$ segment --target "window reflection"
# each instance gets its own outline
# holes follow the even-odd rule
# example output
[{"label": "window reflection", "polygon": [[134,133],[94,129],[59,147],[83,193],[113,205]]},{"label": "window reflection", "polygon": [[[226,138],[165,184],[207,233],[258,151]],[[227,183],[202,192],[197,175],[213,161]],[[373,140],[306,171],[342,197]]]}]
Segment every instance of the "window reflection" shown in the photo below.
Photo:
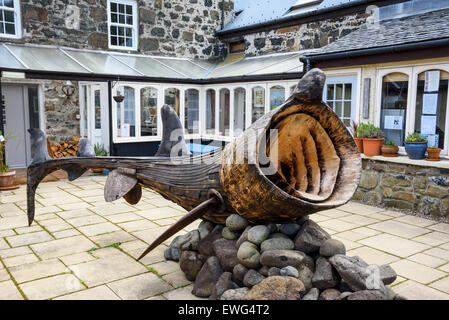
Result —
[{"label": "window reflection", "polygon": [[238,136],[239,135],[243,132],[245,128],[246,114],[246,90],[243,88],[238,88],[234,90],[234,136]]},{"label": "window reflection", "polygon": [[419,74],[417,86],[417,95],[415,119],[415,131],[427,136],[429,147],[434,146],[444,149],[444,142],[446,119],[448,85],[449,73],[442,70],[431,70]]},{"label": "window reflection", "polygon": [[211,135],[215,134],[215,104],[216,106],[215,90],[211,89],[210,89],[206,91],[206,134],[211,134]]},{"label": "window reflection", "polygon": [[275,86],[271,88],[270,89],[270,109],[273,109],[283,104],[285,100],[285,88],[281,86]]},{"label": "window reflection", "polygon": [[185,122],[184,126],[185,126],[186,133],[192,134],[195,133],[199,133],[199,91],[195,89],[190,89],[185,91]]},{"label": "window reflection", "polygon": [[157,136],[157,93],[158,95],[157,89],[150,87],[140,89],[141,120],[141,136]]},{"label": "window reflection", "polygon": [[219,135],[222,136],[229,136],[230,125],[230,93],[229,89],[221,89],[220,92],[219,116]]},{"label": "window reflection", "polygon": [[259,86],[258,87],[254,87],[252,90],[252,121],[253,123],[263,115],[265,111],[265,89]]},{"label": "window reflection", "polygon": [[404,146],[406,116],[408,89],[408,77],[406,74],[398,73],[393,73],[383,77],[382,90],[381,117],[381,130],[386,134],[385,141],[391,140],[400,146]]},{"label": "window reflection", "polygon": [[135,129],[135,93],[134,88],[126,86],[122,87],[122,86],[117,89],[117,95],[124,95],[124,101],[120,103],[117,103],[117,137],[135,137],[136,132]]}]

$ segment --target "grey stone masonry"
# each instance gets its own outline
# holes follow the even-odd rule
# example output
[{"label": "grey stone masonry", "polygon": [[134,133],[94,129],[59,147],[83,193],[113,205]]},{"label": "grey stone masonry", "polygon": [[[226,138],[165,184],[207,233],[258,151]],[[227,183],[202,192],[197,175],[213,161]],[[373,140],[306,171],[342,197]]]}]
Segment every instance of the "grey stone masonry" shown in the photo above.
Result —
[{"label": "grey stone masonry", "polygon": [[295,51],[307,49],[314,49],[323,47],[347,35],[357,29],[366,24],[366,15],[362,14],[354,14],[345,16],[287,27],[274,29],[267,31],[245,35],[245,55],[250,56],[254,56],[271,53]]},{"label": "grey stone masonry", "polygon": [[362,175],[359,187],[353,198],[364,203],[384,207],[389,207],[414,211],[425,215],[442,216],[449,216],[449,169],[417,166],[416,165],[382,162],[364,159]]},{"label": "grey stone masonry", "polygon": [[[138,52],[148,54],[157,55],[190,57],[202,59],[215,59],[224,55],[225,45],[214,35],[215,31],[221,28],[222,20],[222,0],[136,0],[138,8],[138,25],[139,41]],[[107,0],[21,0],[22,29],[24,34],[21,39],[0,39],[0,41],[11,42],[56,45],[78,48],[108,50]],[[233,0],[225,0],[224,5],[225,13],[224,18],[227,22],[233,14]]]}]

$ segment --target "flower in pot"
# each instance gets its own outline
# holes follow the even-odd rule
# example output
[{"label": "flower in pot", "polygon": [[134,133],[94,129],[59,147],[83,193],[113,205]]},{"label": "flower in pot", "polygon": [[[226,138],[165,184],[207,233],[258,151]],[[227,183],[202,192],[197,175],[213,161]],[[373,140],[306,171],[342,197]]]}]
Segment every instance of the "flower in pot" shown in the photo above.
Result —
[{"label": "flower in pot", "polygon": [[408,135],[407,136],[405,140],[405,149],[410,159],[414,159],[418,160],[423,159],[425,158],[425,154],[427,147],[427,138],[416,132]]},{"label": "flower in pot", "polygon": [[353,138],[356,143],[358,148],[361,153],[363,153],[363,144],[362,131],[365,125],[366,124],[362,123],[359,126],[356,122],[352,122],[353,132]]},{"label": "flower in pot", "polygon": [[[103,144],[97,143],[94,146],[94,151],[96,156],[108,156],[109,154]],[[100,168],[93,168],[95,169],[90,169],[95,173],[101,173],[106,169]]]},{"label": "flower in pot", "polygon": [[390,139],[387,143],[383,144],[381,148],[382,156],[389,157],[397,157],[398,155],[399,147],[391,140]]},{"label": "flower in pot", "polygon": [[439,156],[442,149],[435,146],[434,146],[427,148],[428,158],[425,159],[428,161],[440,161],[440,160]]},{"label": "flower in pot", "polygon": [[13,134],[8,134],[4,137],[1,130],[0,132],[0,190],[11,190],[19,188],[19,185],[14,184],[16,174],[16,170],[10,170],[8,166],[4,161],[5,148],[6,142],[10,139],[14,138]]},{"label": "flower in pot", "polygon": [[381,148],[384,138],[384,133],[377,127],[372,124],[368,123],[364,129],[362,133],[363,137],[363,146],[364,154],[368,156],[375,156],[381,154]]}]

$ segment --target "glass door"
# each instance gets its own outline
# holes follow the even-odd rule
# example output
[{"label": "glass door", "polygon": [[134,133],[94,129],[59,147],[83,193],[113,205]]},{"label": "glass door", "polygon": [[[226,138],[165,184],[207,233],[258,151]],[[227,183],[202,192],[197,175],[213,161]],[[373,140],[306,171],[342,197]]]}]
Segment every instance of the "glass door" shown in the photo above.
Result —
[{"label": "glass door", "polygon": [[351,120],[356,122],[356,111],[357,75],[351,76],[333,76],[327,77],[325,87],[323,94],[323,99],[333,110],[347,127],[351,127]]},{"label": "glass door", "polygon": [[107,98],[107,84],[95,84],[90,86],[89,90],[86,90],[88,93],[85,98],[89,105],[87,115],[84,117],[88,119],[88,137],[93,145],[98,144],[103,145],[109,151],[109,120]]}]

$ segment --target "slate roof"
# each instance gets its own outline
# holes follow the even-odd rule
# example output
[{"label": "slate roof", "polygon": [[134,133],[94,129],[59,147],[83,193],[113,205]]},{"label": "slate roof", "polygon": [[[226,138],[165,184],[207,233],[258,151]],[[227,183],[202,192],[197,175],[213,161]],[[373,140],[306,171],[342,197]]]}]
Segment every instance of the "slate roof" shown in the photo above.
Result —
[{"label": "slate roof", "polygon": [[356,30],[334,42],[320,49],[313,53],[306,53],[305,56],[317,56],[325,54],[354,51],[371,48],[378,48],[439,39],[449,38],[449,9],[445,9],[406,17],[382,21],[379,24],[377,29],[375,26],[364,26]]}]

